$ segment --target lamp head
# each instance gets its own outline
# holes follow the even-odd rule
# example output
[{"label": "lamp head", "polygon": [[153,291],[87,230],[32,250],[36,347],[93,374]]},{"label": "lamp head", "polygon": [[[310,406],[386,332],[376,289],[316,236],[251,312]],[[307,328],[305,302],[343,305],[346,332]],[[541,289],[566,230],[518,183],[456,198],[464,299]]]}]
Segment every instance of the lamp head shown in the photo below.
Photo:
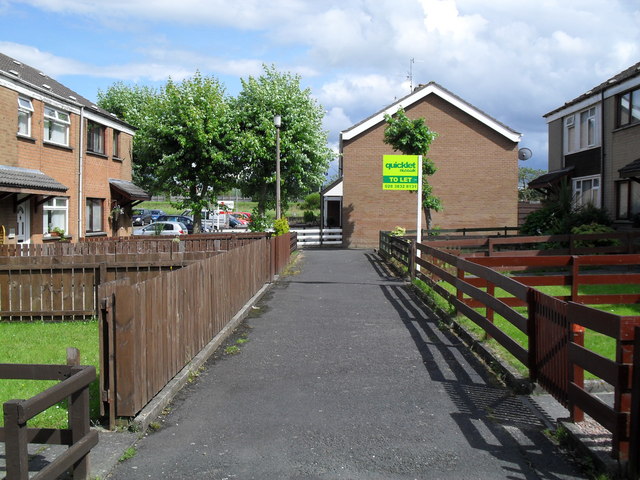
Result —
[{"label": "lamp head", "polygon": [[274,124],[276,128],[280,128],[281,126],[281,115],[278,114],[274,116]]}]

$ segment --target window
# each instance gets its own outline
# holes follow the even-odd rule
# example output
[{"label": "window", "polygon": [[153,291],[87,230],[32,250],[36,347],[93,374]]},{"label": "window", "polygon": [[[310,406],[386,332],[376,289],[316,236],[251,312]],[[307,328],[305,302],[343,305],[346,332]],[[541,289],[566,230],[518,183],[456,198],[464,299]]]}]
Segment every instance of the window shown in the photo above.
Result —
[{"label": "window", "polygon": [[68,146],[69,132],[70,118],[68,113],[58,110],[48,106],[44,106],[44,141],[46,141],[62,145]]},{"label": "window", "polygon": [[597,176],[574,178],[573,182],[574,205],[578,206],[585,206],[590,204],[596,207],[600,207],[600,177],[598,174]]},{"label": "window", "polygon": [[113,147],[113,151],[112,153],[113,157],[118,158],[120,157],[119,152],[119,140],[120,132],[114,129],[113,132],[113,137],[112,141]]},{"label": "window", "polygon": [[18,97],[18,134],[30,137],[31,135],[31,122],[32,114],[34,110],[31,100],[22,97]]},{"label": "window", "polygon": [[640,122],[640,89],[638,89],[633,91],[625,93],[619,96],[617,100],[618,122],[619,127],[635,123]]},{"label": "window", "polygon": [[599,144],[598,131],[598,127],[599,123],[597,114],[598,110],[595,106],[587,109],[577,114],[566,116],[564,122],[564,149],[565,153],[572,153],[577,151],[595,147]]},{"label": "window", "polygon": [[99,232],[103,231],[102,227],[103,213],[103,205],[104,203],[102,199],[88,198],[86,200],[86,216],[85,220],[86,224],[85,232]]},{"label": "window", "polygon": [[60,228],[67,232],[68,228],[68,198],[64,197],[57,197],[50,199],[44,204],[43,209],[44,220],[43,221],[43,233],[47,233],[56,227]]},{"label": "window", "polygon": [[87,141],[87,150],[95,153],[104,154],[105,152],[104,144],[105,134],[105,127],[99,124],[90,121],[88,122]]},{"label": "window", "polygon": [[616,218],[620,220],[626,220],[633,219],[634,216],[640,213],[640,182],[624,180],[624,181],[617,182],[617,203]]}]

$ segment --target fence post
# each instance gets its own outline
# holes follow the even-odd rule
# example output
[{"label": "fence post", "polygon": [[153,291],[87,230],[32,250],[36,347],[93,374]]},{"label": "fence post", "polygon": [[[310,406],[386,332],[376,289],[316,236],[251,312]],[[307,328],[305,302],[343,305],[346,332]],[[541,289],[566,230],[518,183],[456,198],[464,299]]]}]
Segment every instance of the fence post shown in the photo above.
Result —
[{"label": "fence post", "polygon": [[29,476],[28,457],[28,447],[27,426],[26,422],[20,424],[20,415],[21,405],[20,400],[8,400],[3,406],[5,429],[5,440],[6,480],[28,480]]},{"label": "fence post", "polygon": [[580,259],[578,256],[572,255],[571,260],[571,301],[578,303],[579,287],[579,267]]},{"label": "fence post", "polygon": [[[84,438],[90,432],[89,411],[89,387],[85,386],[80,390],[73,393],[69,398],[68,417],[69,427],[71,430],[71,440],[73,446]],[[89,456],[85,455],[73,465],[73,478],[86,479],[89,475]],[[89,367],[80,367],[78,366],[71,369],[71,376],[80,372]]]},{"label": "fence post", "polygon": [[[584,347],[584,327],[575,324],[570,317],[568,318],[570,329],[571,341],[579,346]],[[569,372],[569,381],[572,382],[582,389],[584,386],[584,372],[583,368],[574,364]],[[570,417],[572,422],[582,422],[584,419],[584,411],[576,406],[569,397],[569,409]],[[571,367],[571,363],[569,361],[569,367]]]},{"label": "fence post", "polygon": [[527,325],[528,347],[528,358],[529,378],[532,383],[537,381],[538,375],[537,353],[536,316],[537,307],[535,289],[529,287],[527,291],[527,306],[528,314]]},{"label": "fence post", "polygon": [[633,376],[632,383],[630,430],[629,461],[629,478],[637,478],[640,473],[639,465],[640,461],[640,327],[636,326],[634,330]]}]

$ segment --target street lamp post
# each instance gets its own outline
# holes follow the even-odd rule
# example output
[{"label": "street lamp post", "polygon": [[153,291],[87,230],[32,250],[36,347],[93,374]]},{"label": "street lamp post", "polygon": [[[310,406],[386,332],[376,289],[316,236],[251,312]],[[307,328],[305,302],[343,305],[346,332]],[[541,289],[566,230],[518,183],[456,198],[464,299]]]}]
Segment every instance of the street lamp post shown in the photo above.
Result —
[{"label": "street lamp post", "polygon": [[281,190],[280,167],[280,139],[281,115],[274,115],[274,124],[276,128],[276,219],[281,219]]}]

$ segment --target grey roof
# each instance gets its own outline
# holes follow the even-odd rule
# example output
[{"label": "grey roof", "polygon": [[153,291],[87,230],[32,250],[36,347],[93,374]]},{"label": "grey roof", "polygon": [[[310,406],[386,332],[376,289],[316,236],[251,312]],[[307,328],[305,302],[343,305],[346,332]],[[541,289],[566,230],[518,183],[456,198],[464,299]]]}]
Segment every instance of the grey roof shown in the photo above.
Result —
[{"label": "grey roof", "polygon": [[630,67],[608,79],[600,84],[581,95],[567,102],[561,107],[557,108],[543,116],[544,117],[550,116],[564,109],[600,93],[629,79],[640,75],[640,61]]},{"label": "grey roof", "polygon": [[544,188],[549,188],[559,183],[562,178],[566,177],[574,170],[574,166],[570,166],[562,169],[557,170],[546,173],[529,182],[528,185],[529,188],[537,189]]},{"label": "grey roof", "polygon": [[626,165],[618,170],[621,178],[640,177],[640,159],[638,159]]},{"label": "grey roof", "polygon": [[62,101],[78,106],[83,106],[89,110],[113,120],[131,128],[133,127],[109,112],[99,107],[93,102],[87,99],[50,77],[40,70],[27,65],[0,52],[0,75],[4,76],[36,90],[40,93],[57,97]]},{"label": "grey roof", "polygon": [[54,179],[37,170],[0,165],[0,187],[19,189],[26,189],[51,192],[66,192],[68,188]]},{"label": "grey roof", "polygon": [[129,181],[118,179],[109,179],[109,183],[111,187],[112,187],[122,195],[132,200],[151,200],[151,195],[150,195],[140,187]]}]

